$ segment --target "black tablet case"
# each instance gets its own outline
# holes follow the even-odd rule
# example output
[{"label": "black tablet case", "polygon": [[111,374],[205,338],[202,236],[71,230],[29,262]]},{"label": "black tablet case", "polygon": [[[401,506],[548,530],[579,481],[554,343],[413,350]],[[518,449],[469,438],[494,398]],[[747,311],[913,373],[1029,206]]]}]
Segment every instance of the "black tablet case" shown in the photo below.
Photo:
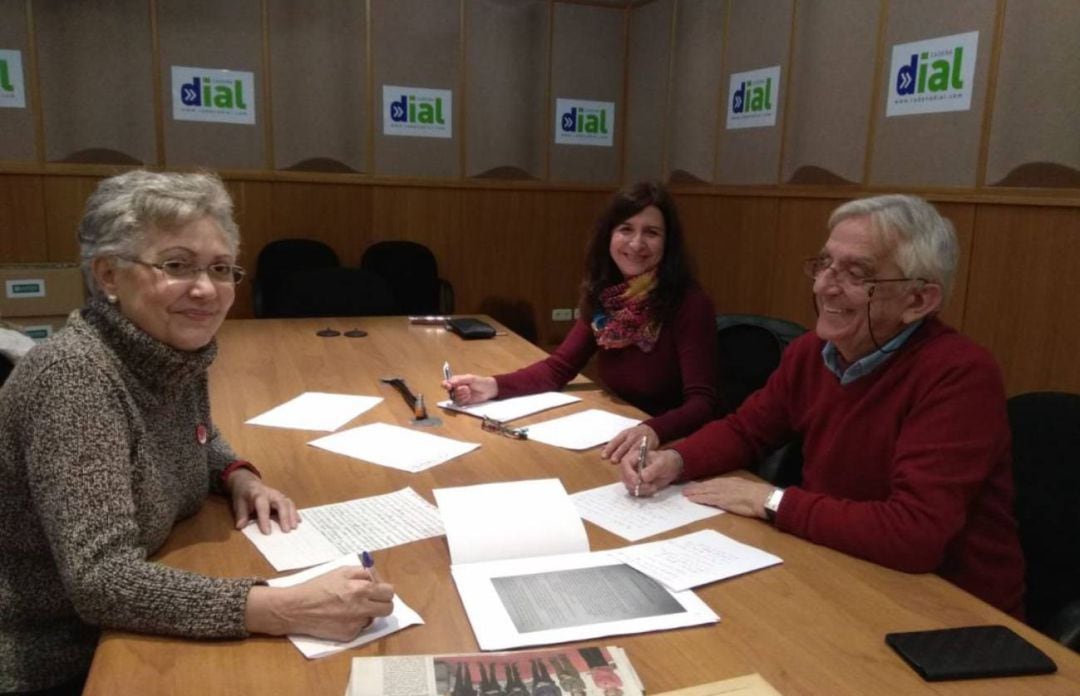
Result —
[{"label": "black tablet case", "polygon": [[1046,654],[1005,626],[988,625],[913,632],[891,633],[885,636],[886,643],[927,681],[953,680],[1052,673],[1056,671],[1056,665]]},{"label": "black tablet case", "polygon": [[495,329],[490,325],[480,320],[473,318],[463,318],[452,318],[447,323],[450,329],[464,339],[478,339],[491,338],[495,336]]}]

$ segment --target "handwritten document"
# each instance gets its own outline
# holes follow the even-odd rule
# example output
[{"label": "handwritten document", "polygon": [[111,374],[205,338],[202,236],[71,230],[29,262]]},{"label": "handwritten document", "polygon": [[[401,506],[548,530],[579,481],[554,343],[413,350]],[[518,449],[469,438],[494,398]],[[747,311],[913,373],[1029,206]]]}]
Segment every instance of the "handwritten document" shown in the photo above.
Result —
[{"label": "handwritten document", "polygon": [[276,522],[272,521],[272,533],[264,536],[253,523],[242,531],[277,571],[289,570],[331,561],[345,554],[354,554],[364,550],[373,551],[443,534],[444,529],[438,510],[409,487],[393,493],[299,510],[302,522],[296,529],[288,533],[282,533]]},{"label": "handwritten document", "polygon": [[597,409],[591,409],[529,426],[528,435],[529,439],[573,450],[584,450],[606,443],[618,433],[641,422],[640,420],[627,417]]},{"label": "handwritten document", "polygon": [[[306,658],[311,659],[318,658],[371,642],[409,626],[424,623],[421,617],[399,597],[395,597],[393,613],[387,617],[376,617],[370,626],[363,631],[354,639],[342,642],[316,638],[304,635],[288,635],[289,639]],[[348,566],[362,566],[356,554],[349,554],[338,559],[295,574],[269,580],[267,584],[273,587],[289,587],[300,584],[338,568]]]},{"label": "handwritten document", "polygon": [[571,496],[581,517],[630,541],[635,541],[723,513],[720,509],[691,502],[682,495],[682,485],[672,485],[649,497],[633,497],[622,482],[612,484],[580,492]]},{"label": "handwritten document", "polygon": [[479,444],[456,440],[380,422],[351,429],[311,441],[309,445],[379,465],[415,473],[425,470],[478,448]]},{"label": "handwritten document", "polygon": [[466,406],[460,406],[449,400],[439,402],[438,406],[443,409],[455,411],[478,417],[485,417],[504,422],[510,421],[543,411],[580,401],[579,397],[560,392],[546,392],[538,394],[529,395],[501,400],[494,400]]},{"label": "handwritten document", "polygon": [[781,563],[783,559],[754,547],[740,543],[710,528],[675,538],[613,550],[612,555],[676,591],[683,590],[743,574]]},{"label": "handwritten document", "polygon": [[299,396],[266,412],[248,420],[246,424],[306,430],[325,431],[333,431],[370,409],[382,401],[381,397],[313,392],[305,392]]}]

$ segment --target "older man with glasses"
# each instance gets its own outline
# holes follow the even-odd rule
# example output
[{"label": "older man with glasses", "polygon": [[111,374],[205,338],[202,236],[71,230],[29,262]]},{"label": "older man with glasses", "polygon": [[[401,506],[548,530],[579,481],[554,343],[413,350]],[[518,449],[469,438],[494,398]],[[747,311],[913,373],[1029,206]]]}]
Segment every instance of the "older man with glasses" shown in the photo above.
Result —
[{"label": "older man with glasses", "polygon": [[1010,439],[1001,372],[988,352],[943,323],[935,316],[948,296],[957,262],[957,242],[951,225],[927,202],[911,196],[891,195],[852,201],[832,212],[829,237],[819,254],[805,262],[804,271],[812,281],[817,320],[815,330],[792,342],[771,379],[731,416],[711,423],[669,449],[653,452],[639,477],[633,456],[619,462],[626,488],[648,496],[677,480],[689,481],[748,467],[765,453],[795,437],[802,437],[804,462],[802,483],[785,489],[731,475],[687,484],[684,496],[738,514],[772,520],[780,530],[904,572],[934,572],[1006,612],[1022,616],[1024,564],[1013,514]]}]

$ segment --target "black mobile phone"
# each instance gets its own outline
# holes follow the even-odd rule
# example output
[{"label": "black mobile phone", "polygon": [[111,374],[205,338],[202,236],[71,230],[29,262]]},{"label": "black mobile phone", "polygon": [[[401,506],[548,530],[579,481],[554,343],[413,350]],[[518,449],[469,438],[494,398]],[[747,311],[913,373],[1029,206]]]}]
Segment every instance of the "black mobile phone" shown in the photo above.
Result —
[{"label": "black mobile phone", "polygon": [[1007,627],[999,625],[986,625],[911,632],[889,633],[884,639],[924,680],[933,681],[1015,676],[1054,673],[1057,665],[1043,652]]}]

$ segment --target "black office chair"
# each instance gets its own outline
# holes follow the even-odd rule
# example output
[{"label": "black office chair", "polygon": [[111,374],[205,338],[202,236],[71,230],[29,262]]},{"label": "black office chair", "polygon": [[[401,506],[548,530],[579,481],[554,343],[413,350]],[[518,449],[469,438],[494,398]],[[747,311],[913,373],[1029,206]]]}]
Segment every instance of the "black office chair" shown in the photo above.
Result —
[{"label": "black office chair", "polygon": [[256,318],[279,317],[287,316],[283,312],[283,307],[290,301],[284,290],[285,282],[291,273],[304,269],[318,269],[339,267],[339,260],[336,253],[327,245],[320,241],[309,239],[282,239],[267,243],[257,257],[255,276],[252,283],[253,291],[253,308]]},{"label": "black office chair", "polygon": [[[767,316],[743,314],[721,314],[716,317],[717,329],[719,370],[719,390],[722,406],[732,412],[753,392],[761,388],[779,364],[784,349],[796,338],[806,332],[805,328],[794,322]],[[758,465],[756,473],[775,485],[786,487],[800,482],[802,465],[801,441],[792,441],[765,456]]]},{"label": "black office chair", "polygon": [[283,297],[279,307],[282,317],[326,317],[383,316],[396,314],[397,306],[392,290],[380,276],[363,269],[342,267],[303,269],[290,273],[282,284]]},{"label": "black office chair", "polygon": [[452,287],[449,282],[439,277],[437,263],[433,254],[425,245],[410,241],[393,240],[377,242],[369,246],[362,255],[361,268],[379,274],[390,286],[397,300],[399,313],[413,315],[449,314],[454,310],[454,296]]},{"label": "black office chair", "polygon": [[1021,543],[1026,561],[1026,619],[1031,626],[1080,653],[1080,554],[1076,553],[1075,544],[1080,532],[1080,394],[1053,392],[1033,392],[1010,397],[1007,406],[1013,441],[1015,505]]}]

